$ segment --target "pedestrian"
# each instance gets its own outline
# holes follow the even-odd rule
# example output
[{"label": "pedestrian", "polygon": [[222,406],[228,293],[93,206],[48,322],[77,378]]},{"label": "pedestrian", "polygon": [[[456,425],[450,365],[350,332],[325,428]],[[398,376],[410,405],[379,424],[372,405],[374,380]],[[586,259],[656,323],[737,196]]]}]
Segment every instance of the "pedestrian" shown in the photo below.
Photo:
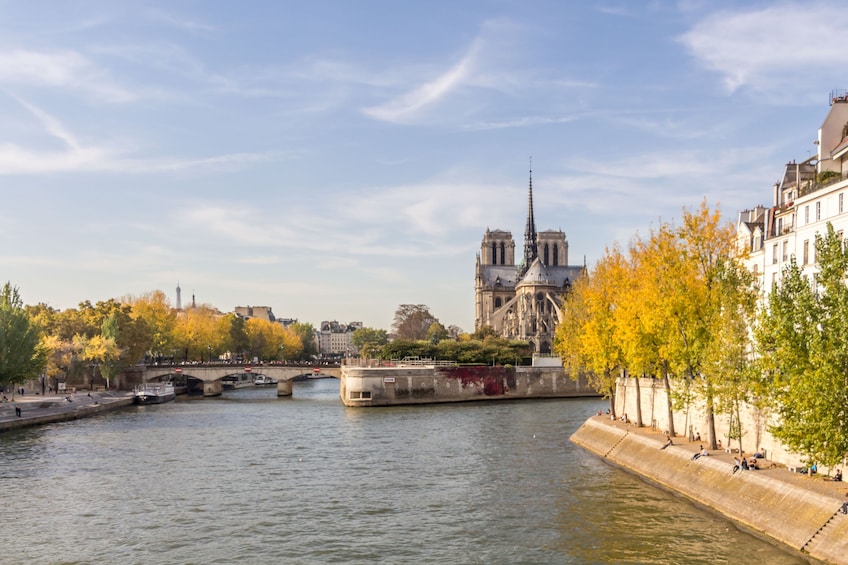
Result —
[{"label": "pedestrian", "polygon": [[20,407],[16,405],[15,408],[15,413],[16,417],[21,417],[21,409]]}]

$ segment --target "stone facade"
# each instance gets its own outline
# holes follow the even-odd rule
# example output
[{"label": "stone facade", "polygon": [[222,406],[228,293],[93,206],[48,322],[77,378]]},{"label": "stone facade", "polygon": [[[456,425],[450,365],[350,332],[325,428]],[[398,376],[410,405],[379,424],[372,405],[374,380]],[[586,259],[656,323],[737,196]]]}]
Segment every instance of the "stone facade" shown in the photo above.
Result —
[{"label": "stone facade", "polygon": [[556,327],[560,320],[562,302],[573,281],[585,273],[585,266],[568,266],[568,244],[565,233],[559,230],[549,230],[537,233],[534,218],[532,176],[531,172],[523,260],[517,265],[515,261],[515,243],[510,231],[486,229],[476,261],[475,290],[475,329],[490,327],[499,335],[506,338],[524,340],[532,344],[534,353],[541,354],[551,353]]}]

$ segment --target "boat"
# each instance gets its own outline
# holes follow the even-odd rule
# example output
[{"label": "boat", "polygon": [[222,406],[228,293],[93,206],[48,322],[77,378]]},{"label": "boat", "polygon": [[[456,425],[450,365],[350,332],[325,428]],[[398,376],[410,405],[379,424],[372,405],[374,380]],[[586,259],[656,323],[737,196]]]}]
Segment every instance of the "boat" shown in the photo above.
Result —
[{"label": "boat", "polygon": [[277,380],[265,375],[258,375],[253,383],[258,386],[267,385],[274,385],[279,384]]},{"label": "boat", "polygon": [[134,390],[134,399],[136,404],[144,405],[149,404],[160,404],[174,400],[176,396],[174,385],[170,382],[162,383],[146,383],[136,386]]},{"label": "boat", "polygon": [[245,373],[229,375],[222,378],[222,388],[227,389],[235,389],[242,388],[254,385],[254,376],[248,372],[243,372]]}]

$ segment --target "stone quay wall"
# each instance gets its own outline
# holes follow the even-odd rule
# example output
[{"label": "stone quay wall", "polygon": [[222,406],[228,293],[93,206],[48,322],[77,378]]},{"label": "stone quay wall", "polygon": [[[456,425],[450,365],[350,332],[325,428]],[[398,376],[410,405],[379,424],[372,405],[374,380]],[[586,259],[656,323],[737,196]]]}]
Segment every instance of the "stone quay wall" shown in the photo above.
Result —
[{"label": "stone quay wall", "polygon": [[602,417],[592,417],[572,435],[571,441],[617,466],[637,474],[666,489],[683,495],[693,502],[723,515],[758,536],[776,541],[801,554],[827,563],[848,564],[848,517],[843,512],[845,496],[840,496],[842,490],[835,488],[823,493],[809,488],[816,479],[806,479],[783,468],[732,473],[728,457],[702,457],[695,461],[691,459],[694,451],[677,445],[662,449],[664,435],[656,433],[641,433],[632,427],[610,421]]},{"label": "stone quay wall", "polygon": [[[668,397],[662,379],[640,378],[629,378],[618,378],[615,403],[617,417],[625,414],[629,421],[635,422],[637,414],[637,399],[641,400],[642,425],[660,431],[667,431],[671,429],[669,425],[667,401]],[[750,406],[743,406],[740,412],[743,451],[749,455],[763,449],[768,460],[790,466],[803,466],[800,456],[789,451],[768,432],[769,426],[773,422],[769,413]],[[674,411],[674,430],[678,436],[693,437],[698,433],[705,444],[708,440],[708,420],[706,408],[703,402],[693,402],[690,406]],[[716,435],[723,448],[738,448],[738,439],[730,439],[730,414],[716,414],[714,418]],[[670,384],[673,388],[686,385],[679,380],[673,379]],[[820,467],[820,471],[828,472],[828,469]]]},{"label": "stone quay wall", "polygon": [[385,406],[473,401],[598,396],[588,385],[586,379],[572,380],[561,367],[445,366],[398,366],[392,367],[371,367],[343,366],[340,387],[340,398],[346,406]]}]

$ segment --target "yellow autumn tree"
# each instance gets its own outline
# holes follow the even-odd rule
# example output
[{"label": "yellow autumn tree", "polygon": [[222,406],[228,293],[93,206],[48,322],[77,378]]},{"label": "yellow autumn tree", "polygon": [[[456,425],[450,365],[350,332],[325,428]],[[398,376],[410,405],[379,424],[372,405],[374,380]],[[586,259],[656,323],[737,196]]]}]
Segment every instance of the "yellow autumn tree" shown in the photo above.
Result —
[{"label": "yellow autumn tree", "polygon": [[135,320],[142,320],[148,328],[150,333],[150,354],[154,356],[171,354],[174,349],[174,331],[176,323],[176,312],[172,309],[166,294],[160,290],[156,290],[137,297],[123,297],[122,302],[131,306],[131,317]]},{"label": "yellow autumn tree", "polygon": [[300,338],[294,331],[283,327],[279,324],[256,318],[251,318],[245,323],[244,330],[247,337],[249,356],[264,360],[279,360],[296,358],[300,353],[302,346]]},{"label": "yellow autumn tree", "polygon": [[610,399],[610,412],[615,418],[615,395],[617,378],[624,361],[622,349],[615,333],[614,315],[622,297],[621,290],[628,274],[620,249],[616,246],[609,249],[588,275],[576,280],[568,297],[563,305],[561,322],[557,328],[554,346],[573,378],[585,375],[593,389]]},{"label": "yellow autumn tree", "polygon": [[220,342],[218,334],[218,315],[217,311],[206,305],[186,309],[177,316],[174,328],[174,347],[177,358],[181,358],[186,361],[198,361],[209,358],[212,348]]}]

